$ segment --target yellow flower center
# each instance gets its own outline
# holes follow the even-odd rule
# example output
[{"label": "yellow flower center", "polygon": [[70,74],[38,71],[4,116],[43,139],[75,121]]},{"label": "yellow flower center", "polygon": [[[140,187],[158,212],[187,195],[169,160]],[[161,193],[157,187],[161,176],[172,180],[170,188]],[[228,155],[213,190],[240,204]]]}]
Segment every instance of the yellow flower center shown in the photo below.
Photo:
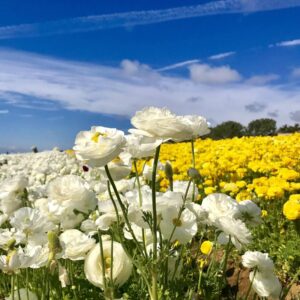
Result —
[{"label": "yellow flower center", "polygon": [[106,133],[96,132],[95,132],[91,138],[91,140],[95,142],[96,144],[98,142],[99,138],[99,136],[107,137],[107,134]]}]

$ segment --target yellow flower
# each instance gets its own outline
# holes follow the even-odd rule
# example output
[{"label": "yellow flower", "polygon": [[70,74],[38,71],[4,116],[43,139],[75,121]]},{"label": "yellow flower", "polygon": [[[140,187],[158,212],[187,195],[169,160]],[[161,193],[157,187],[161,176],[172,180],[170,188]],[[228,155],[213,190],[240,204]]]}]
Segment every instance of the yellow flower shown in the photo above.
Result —
[{"label": "yellow flower", "polygon": [[289,201],[295,202],[299,202],[300,204],[300,194],[292,194],[291,196],[290,194]]},{"label": "yellow flower", "polygon": [[283,213],[288,220],[296,220],[300,218],[300,203],[288,200],[284,205],[283,208]]},{"label": "yellow flower", "polygon": [[261,217],[263,218],[267,216],[268,216],[268,212],[266,210],[262,210],[261,213]]},{"label": "yellow flower", "polygon": [[208,195],[214,193],[216,189],[213,187],[206,187],[204,190],[205,194]]},{"label": "yellow flower", "polygon": [[205,241],[201,244],[200,249],[200,250],[203,254],[208,255],[210,254],[213,248],[213,243],[207,240],[208,241]]}]

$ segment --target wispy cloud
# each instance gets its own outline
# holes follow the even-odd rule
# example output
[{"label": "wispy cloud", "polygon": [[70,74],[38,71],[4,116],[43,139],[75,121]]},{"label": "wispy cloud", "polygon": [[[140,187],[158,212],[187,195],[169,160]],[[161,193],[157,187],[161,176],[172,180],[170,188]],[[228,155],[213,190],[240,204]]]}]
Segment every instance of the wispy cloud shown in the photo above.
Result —
[{"label": "wispy cloud", "polygon": [[279,42],[278,43],[269,45],[269,47],[287,47],[300,46],[300,39],[294,39],[296,40],[291,40]]},{"label": "wispy cloud", "polygon": [[300,67],[296,68],[294,68],[291,74],[293,78],[294,77],[299,77],[300,79]]},{"label": "wispy cloud", "polygon": [[155,71],[166,71],[175,69],[184,67],[188,66],[192,64],[198,63],[201,61],[198,59],[192,59],[194,60],[189,60],[177,63],[160,68]]},{"label": "wispy cloud", "polygon": [[277,74],[267,74],[263,75],[255,75],[246,80],[246,81],[248,84],[259,85],[263,85],[268,83],[273,82],[279,79],[281,77]]},{"label": "wispy cloud", "polygon": [[234,55],[237,52],[230,51],[232,52],[227,52],[214,55],[210,56],[209,59],[212,60],[218,60],[223,59],[230,56]]},{"label": "wispy cloud", "polygon": [[195,64],[189,67],[190,71],[190,76],[193,81],[208,84],[222,84],[240,81],[242,77],[237,71],[229,67],[230,66],[212,67],[207,64]]},{"label": "wispy cloud", "polygon": [[[180,114],[199,114],[217,121],[235,120],[245,124],[255,117],[266,117],[269,111],[280,111],[279,123],[286,123],[291,122],[290,115],[291,109],[300,111],[300,87],[296,85],[250,85],[243,81],[233,82],[220,82],[212,88],[210,83],[174,75],[170,76],[156,71],[145,65],[135,62],[135,73],[125,72],[124,67],[110,67],[71,61],[65,61],[24,52],[0,50],[0,102],[11,106],[34,107],[38,109],[56,109],[79,110],[125,117],[131,116],[135,111],[149,105],[160,106],[165,106]],[[255,102],[268,106],[268,111],[258,111],[251,115],[245,110],[245,106]],[[208,66],[209,72],[217,71],[214,67]],[[227,71],[232,70],[227,66]],[[221,72],[221,77],[225,74]]]},{"label": "wispy cloud", "polygon": [[9,110],[0,110],[0,114],[8,114],[9,112]]},{"label": "wispy cloud", "polygon": [[133,26],[151,24],[183,19],[222,14],[245,13],[252,13],[262,11],[266,11],[290,8],[300,6],[300,0],[220,0],[198,5],[178,7],[160,10],[134,11],[130,12],[101,15],[87,16],[42,23],[24,24],[0,27],[0,39],[6,39],[22,37],[44,36],[77,32],[100,30],[119,27]]}]

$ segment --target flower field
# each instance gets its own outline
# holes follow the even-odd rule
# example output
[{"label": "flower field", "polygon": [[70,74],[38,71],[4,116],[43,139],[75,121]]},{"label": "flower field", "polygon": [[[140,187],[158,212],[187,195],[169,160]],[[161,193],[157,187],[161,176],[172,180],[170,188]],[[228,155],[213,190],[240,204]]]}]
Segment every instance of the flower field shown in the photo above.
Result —
[{"label": "flower field", "polygon": [[0,155],[0,299],[189,299],[299,299],[300,255],[299,251],[300,191],[300,134],[269,137],[247,137],[215,141],[198,138],[210,132],[206,120],[198,116],[177,116],[166,109],[148,108],[136,113],[131,121],[134,127],[127,136],[120,130],[96,126],[78,133],[73,149],[62,152],[58,150],[36,153]]}]

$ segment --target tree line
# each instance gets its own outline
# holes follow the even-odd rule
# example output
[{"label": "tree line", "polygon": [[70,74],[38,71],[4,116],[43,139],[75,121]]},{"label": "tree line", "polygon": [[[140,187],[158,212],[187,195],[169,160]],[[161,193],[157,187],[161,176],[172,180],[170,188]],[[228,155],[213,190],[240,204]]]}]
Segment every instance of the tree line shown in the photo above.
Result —
[{"label": "tree line", "polygon": [[270,118],[264,118],[260,119],[257,119],[250,122],[247,126],[244,126],[240,123],[235,121],[227,121],[220,124],[216,126],[211,128],[211,132],[207,137],[217,140],[220,139],[237,137],[248,136],[270,136],[275,135],[281,133],[289,133],[300,132],[300,126],[297,122],[295,125],[284,125],[279,128],[277,128],[275,120]]}]

